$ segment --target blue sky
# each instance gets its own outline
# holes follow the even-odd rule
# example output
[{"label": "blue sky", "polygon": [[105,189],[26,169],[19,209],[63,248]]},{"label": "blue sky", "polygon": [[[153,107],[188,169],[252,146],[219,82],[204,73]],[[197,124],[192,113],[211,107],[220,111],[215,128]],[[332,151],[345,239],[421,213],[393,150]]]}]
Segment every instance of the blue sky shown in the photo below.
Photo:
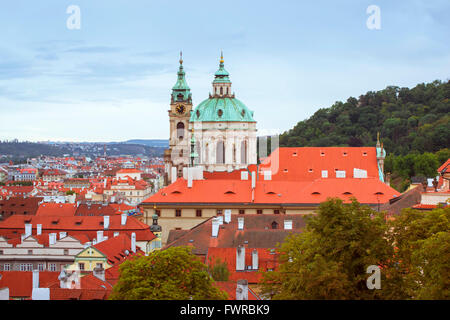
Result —
[{"label": "blue sky", "polygon": [[[411,87],[418,83],[450,79],[450,4],[449,0],[347,1],[273,1],[255,0],[203,1],[153,0],[149,1],[57,0],[23,1],[3,1],[0,5],[0,139],[82,141],[121,141],[134,138],[169,138],[168,114],[170,90],[176,81],[179,53],[182,49],[186,76],[196,105],[208,97],[214,73],[218,67],[220,51],[224,52],[225,68],[229,71],[236,97],[253,110],[261,133],[287,130],[319,109],[372,90],[379,90],[391,85]],[[381,30],[369,30],[365,24],[369,16],[365,11],[369,5],[378,5],[381,11]],[[81,29],[69,30],[65,24],[70,15],[65,12],[70,5],[78,5],[81,13]]]}]

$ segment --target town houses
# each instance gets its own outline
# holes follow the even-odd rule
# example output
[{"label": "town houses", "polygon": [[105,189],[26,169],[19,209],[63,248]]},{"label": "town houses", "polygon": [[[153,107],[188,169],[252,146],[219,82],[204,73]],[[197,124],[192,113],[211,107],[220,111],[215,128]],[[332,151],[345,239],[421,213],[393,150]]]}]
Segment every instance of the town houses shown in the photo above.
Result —
[{"label": "town houses", "polygon": [[360,147],[285,147],[272,145],[269,155],[264,155],[265,139],[257,136],[257,108],[246,106],[232,89],[230,74],[225,68],[225,59],[221,55],[209,95],[197,105],[187,82],[185,66],[180,55],[176,82],[170,93],[168,116],[169,146],[164,152],[164,157],[130,156],[101,156],[93,158],[73,154],[60,157],[44,156],[28,159],[26,164],[0,163],[0,299],[107,299],[120,275],[119,268],[123,262],[135,257],[151,255],[154,251],[187,245],[197,257],[209,267],[223,261],[230,273],[228,282],[216,282],[216,286],[228,292],[231,299],[261,299],[259,284],[263,272],[271,272],[278,268],[277,246],[290,235],[302,233],[306,226],[305,216],[315,213],[320,204],[331,198],[340,198],[345,204],[355,200],[377,211],[385,211],[394,217],[403,208],[426,210],[449,204],[450,195],[449,182],[450,158],[438,168],[438,176],[422,183],[413,182],[404,194],[391,187],[389,174],[385,170],[386,150],[379,134],[375,145]]}]

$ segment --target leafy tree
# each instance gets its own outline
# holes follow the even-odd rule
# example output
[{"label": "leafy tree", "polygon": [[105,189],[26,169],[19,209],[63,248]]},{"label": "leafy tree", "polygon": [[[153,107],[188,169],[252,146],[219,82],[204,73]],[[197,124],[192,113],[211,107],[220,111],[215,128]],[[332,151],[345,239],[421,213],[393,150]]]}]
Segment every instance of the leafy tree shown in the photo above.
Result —
[{"label": "leafy tree", "polygon": [[330,199],[320,205],[316,215],[308,215],[306,231],[301,234],[289,236],[279,248],[280,258],[280,265],[278,270],[264,274],[262,288],[263,294],[274,299],[372,299],[383,297],[381,290],[369,290],[365,282],[369,276],[366,272],[368,265],[389,265],[394,250],[385,236],[387,229],[383,214],[361,205],[355,200],[350,204],[345,204],[339,199]]},{"label": "leafy tree", "polygon": [[206,265],[200,261],[200,259],[191,253],[191,248],[185,247],[171,247],[165,250],[155,251],[146,256],[143,256],[130,260],[125,261],[120,267],[120,275],[119,280],[113,289],[110,299],[115,300],[200,300],[219,300],[227,298],[227,294],[213,285],[213,280],[207,271]]},{"label": "leafy tree", "polygon": [[391,294],[397,297],[423,299],[450,299],[450,256],[449,252],[450,234],[450,207],[445,207],[426,212],[410,209],[404,209],[402,213],[389,223],[389,231],[388,236],[395,245],[395,264],[386,269],[387,277],[391,279],[396,279],[396,285],[390,287]]},{"label": "leafy tree", "polygon": [[388,154],[403,155],[413,152],[434,152],[447,147],[450,143],[450,82],[435,81],[427,84],[419,84],[413,88],[400,88],[393,86],[389,86],[385,89],[376,92],[370,91],[356,99],[351,97],[344,103],[338,101],[328,108],[321,108],[308,119],[299,122],[290,130],[282,134],[280,141],[280,146],[296,147],[309,146],[359,146],[360,142],[365,146],[375,146],[376,132],[381,132],[381,136]]},{"label": "leafy tree", "polygon": [[208,266],[208,271],[212,278],[216,281],[228,281],[230,274],[226,263],[222,262],[220,258],[216,260]]}]

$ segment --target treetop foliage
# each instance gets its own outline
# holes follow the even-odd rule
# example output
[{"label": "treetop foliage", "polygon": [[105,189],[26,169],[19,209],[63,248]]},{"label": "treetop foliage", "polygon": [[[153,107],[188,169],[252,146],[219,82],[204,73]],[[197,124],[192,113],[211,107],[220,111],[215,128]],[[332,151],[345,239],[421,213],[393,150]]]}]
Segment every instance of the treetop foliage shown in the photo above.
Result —
[{"label": "treetop foliage", "polygon": [[345,102],[337,102],[328,108],[322,108],[317,111],[309,119],[298,122],[296,126],[280,136],[280,146],[292,147],[315,146],[348,146],[352,147],[369,146],[375,146],[378,131],[381,135],[381,139],[388,154],[405,155],[414,151],[419,153],[430,152],[434,153],[450,145],[450,81],[444,82],[437,80],[429,84],[422,83],[411,89],[394,86],[389,86],[379,91],[370,91],[358,98],[351,97]]}]

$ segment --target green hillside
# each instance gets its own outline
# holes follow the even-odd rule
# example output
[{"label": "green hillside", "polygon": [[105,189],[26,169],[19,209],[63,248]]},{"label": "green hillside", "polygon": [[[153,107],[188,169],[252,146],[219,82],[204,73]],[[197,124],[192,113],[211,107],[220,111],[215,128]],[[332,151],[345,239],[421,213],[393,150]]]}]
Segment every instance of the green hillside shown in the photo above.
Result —
[{"label": "green hillside", "polygon": [[380,131],[381,139],[388,154],[403,155],[413,152],[419,153],[430,152],[435,152],[450,146],[450,81],[444,82],[437,80],[427,84],[422,83],[410,89],[391,86],[379,91],[370,91],[362,95],[357,99],[353,97],[348,98],[346,102],[337,102],[328,108],[321,108],[308,119],[297,123],[296,127],[280,135],[280,146],[375,146],[377,134]]}]

